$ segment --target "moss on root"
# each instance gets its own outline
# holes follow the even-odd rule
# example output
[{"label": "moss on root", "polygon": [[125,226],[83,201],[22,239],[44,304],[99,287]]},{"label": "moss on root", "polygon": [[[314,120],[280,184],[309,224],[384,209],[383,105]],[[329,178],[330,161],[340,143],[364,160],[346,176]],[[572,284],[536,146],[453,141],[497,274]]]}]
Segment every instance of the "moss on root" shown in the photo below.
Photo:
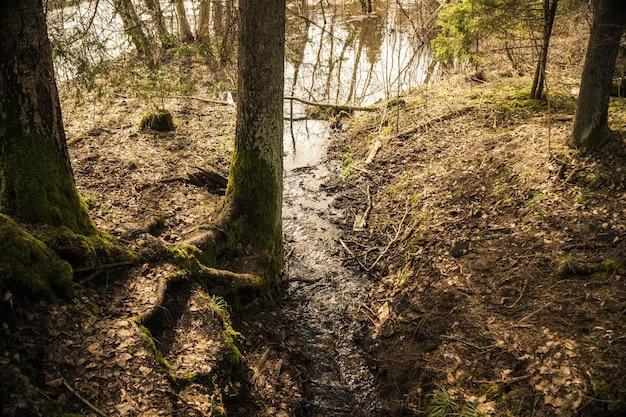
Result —
[{"label": "moss on root", "polygon": [[17,299],[12,302],[26,303],[40,299],[51,299],[59,295],[70,296],[74,290],[72,280],[72,269],[69,263],[63,260],[43,242],[27,232],[9,217],[0,213],[0,293],[4,296],[8,291]]}]

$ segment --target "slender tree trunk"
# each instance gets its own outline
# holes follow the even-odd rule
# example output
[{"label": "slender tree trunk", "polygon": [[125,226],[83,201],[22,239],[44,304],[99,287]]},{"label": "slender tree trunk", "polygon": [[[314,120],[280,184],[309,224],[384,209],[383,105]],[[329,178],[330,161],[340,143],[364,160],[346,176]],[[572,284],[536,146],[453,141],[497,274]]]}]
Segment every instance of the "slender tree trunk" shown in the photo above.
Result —
[{"label": "slender tree trunk", "polygon": [[135,46],[139,54],[144,55],[151,60],[152,56],[150,46],[150,42],[143,28],[143,24],[141,21],[131,0],[114,0],[115,7],[123,22],[125,31]]},{"label": "slender tree trunk", "polygon": [[187,43],[191,43],[195,40],[192,32],[190,26],[187,16],[185,6],[183,0],[177,0],[175,3],[176,7],[177,17],[183,42]]},{"label": "slender tree trunk", "polygon": [[96,230],[76,189],[70,164],[61,114],[59,99],[54,77],[51,48],[47,35],[41,0],[3,0],[0,4],[0,211],[24,223],[42,223],[55,226],[64,226],[79,234],[92,235]]},{"label": "slender tree trunk", "polygon": [[283,128],[284,47],[285,39],[285,0],[240,0],[240,23],[238,57],[238,98],[235,146],[224,204],[231,235],[244,247],[250,247],[261,253],[261,258],[268,280],[275,283],[282,269],[283,261],[282,216]]},{"label": "slender tree trunk", "polygon": [[208,45],[210,41],[210,19],[211,15],[210,4],[211,4],[209,0],[201,0],[199,7],[199,13],[198,26],[196,32],[196,39],[200,42]]},{"label": "slender tree trunk", "polygon": [[237,11],[234,0],[226,0],[224,11],[224,23],[221,46],[220,49],[220,60],[224,63],[229,62],[233,54],[237,31]]},{"label": "slender tree trunk", "polygon": [[144,0],[145,5],[149,12],[152,18],[154,24],[157,30],[161,43],[162,47],[166,49],[172,46],[171,36],[166,26],[159,0]]},{"label": "slender tree trunk", "polygon": [[558,3],[558,0],[543,0],[544,10],[543,42],[540,56],[537,65],[530,97],[532,99],[540,99],[543,94],[543,90],[545,83],[545,74],[548,56],[549,46]]},{"label": "slender tree trunk", "polygon": [[596,5],[586,57],[582,76],[579,96],[574,125],[573,133],[568,143],[570,147],[590,151],[606,142],[610,135],[608,124],[608,110],[611,86],[614,73],[616,59],[619,49],[620,42],[626,20],[626,8],[621,0],[598,0]]}]

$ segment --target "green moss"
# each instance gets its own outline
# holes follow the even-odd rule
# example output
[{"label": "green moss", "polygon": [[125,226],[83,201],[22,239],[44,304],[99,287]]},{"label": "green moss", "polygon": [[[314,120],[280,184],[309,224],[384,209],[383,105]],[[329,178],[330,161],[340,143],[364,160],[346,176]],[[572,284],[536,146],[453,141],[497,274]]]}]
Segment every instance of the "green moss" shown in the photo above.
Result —
[{"label": "green moss", "polygon": [[161,108],[154,111],[150,111],[144,114],[140,120],[139,125],[140,129],[144,129],[149,128],[153,130],[162,132],[171,131],[175,130],[174,122],[171,113],[167,110]]},{"label": "green moss", "polygon": [[282,272],[284,261],[284,254],[281,213],[282,209],[282,156],[272,154],[269,149],[248,149],[240,146],[235,149],[224,203],[220,209],[224,213],[223,218],[228,230],[228,249],[246,248],[246,252],[253,254],[258,261],[259,274],[267,286],[268,293],[276,289]]},{"label": "green moss", "polygon": [[234,330],[230,325],[226,325],[226,329],[223,331],[223,335],[225,343],[231,351],[231,359],[234,365],[238,365],[243,364],[243,356],[240,351],[238,345],[241,337],[241,333]]},{"label": "green moss", "polygon": [[21,222],[33,224],[45,224],[58,227],[63,226],[77,233],[89,235],[96,233],[96,229],[88,214],[87,209],[77,192],[68,159],[58,148],[54,140],[40,137],[32,133],[27,133],[17,137],[8,135],[2,138],[4,142],[0,160],[0,206],[3,212]]},{"label": "green moss", "polygon": [[144,339],[147,343],[150,350],[151,351],[156,362],[158,371],[165,375],[169,378],[173,378],[173,373],[171,367],[169,363],[163,356],[159,349],[157,348],[153,338],[149,329],[141,324],[137,323],[142,335]]},{"label": "green moss", "polygon": [[597,379],[592,381],[592,387],[595,397],[600,400],[607,403],[607,408],[610,413],[610,416],[623,416],[626,412],[626,376],[622,376],[614,379]]},{"label": "green moss", "polygon": [[8,216],[0,213],[0,294],[5,295],[8,290],[17,299],[12,302],[25,303],[43,298],[49,299],[59,295],[68,296],[72,294],[74,290],[72,279],[72,267],[42,242],[22,229]]},{"label": "green moss", "polygon": [[610,138],[610,131],[608,125],[604,124],[594,126],[590,129],[583,133],[582,137],[581,142],[585,146],[580,151],[581,155],[584,155],[600,147],[606,143]]},{"label": "green moss", "polygon": [[595,191],[602,187],[606,182],[605,177],[600,173],[595,172],[587,174],[584,178],[579,181],[579,185],[586,188],[590,191]]},{"label": "green moss", "polygon": [[33,230],[33,234],[56,252],[60,258],[70,263],[76,272],[95,271],[105,266],[118,263],[131,263],[136,261],[136,256],[131,252],[125,250],[120,247],[112,236],[98,231],[89,235],[84,235],[77,233],[66,227],[52,227],[45,225],[40,225]]},{"label": "green moss", "polygon": [[619,262],[611,259],[606,259],[600,262],[581,262],[577,260],[572,256],[568,255],[559,262],[556,273],[558,279],[576,278],[574,277],[586,279],[593,282],[604,283],[616,274],[620,266]]}]

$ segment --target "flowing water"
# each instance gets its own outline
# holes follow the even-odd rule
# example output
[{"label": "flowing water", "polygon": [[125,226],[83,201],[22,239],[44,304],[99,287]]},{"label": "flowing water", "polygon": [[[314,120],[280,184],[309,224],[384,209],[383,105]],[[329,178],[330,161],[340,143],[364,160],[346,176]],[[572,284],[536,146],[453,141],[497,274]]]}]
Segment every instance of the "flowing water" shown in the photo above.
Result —
[{"label": "flowing water", "polygon": [[[283,215],[288,257],[285,279],[289,301],[283,309],[298,336],[303,357],[308,358],[303,384],[307,416],[378,416],[381,412],[374,378],[358,345],[358,340],[364,332],[356,317],[373,285],[367,275],[342,267],[341,250],[338,242],[339,232],[334,226],[343,214],[332,207],[333,195],[325,190],[325,182],[340,171],[339,163],[326,159],[327,145],[331,135],[330,123],[318,120],[288,121],[302,119],[305,108],[298,102],[287,100],[285,110],[287,118],[284,139],[286,170]],[[363,16],[354,4],[323,7],[323,3],[305,4],[288,6],[289,20],[285,94],[315,102],[357,105],[371,104],[397,96],[407,88],[424,83],[431,60],[429,49],[420,40],[405,8],[395,3],[373,15]]]}]

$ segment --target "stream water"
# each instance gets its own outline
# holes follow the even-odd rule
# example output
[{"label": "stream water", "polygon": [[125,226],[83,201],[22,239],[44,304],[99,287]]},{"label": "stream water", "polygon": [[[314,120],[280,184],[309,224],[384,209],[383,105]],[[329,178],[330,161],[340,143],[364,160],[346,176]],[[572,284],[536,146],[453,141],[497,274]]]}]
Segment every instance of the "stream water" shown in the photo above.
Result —
[{"label": "stream water", "polygon": [[[325,158],[331,134],[329,123],[317,120],[286,122],[284,141],[286,170],[284,188],[283,222],[288,254],[286,280],[288,301],[283,310],[291,322],[304,357],[309,358],[303,383],[307,416],[378,416],[381,412],[374,376],[368,367],[357,342],[363,331],[356,318],[373,284],[366,275],[344,268],[341,261],[341,250],[338,242],[339,232],[333,225],[343,214],[332,207],[333,195],[325,191],[324,184],[330,176],[340,171],[339,163]],[[298,96],[311,101],[341,104],[364,105],[397,96],[407,88],[424,82],[431,59],[429,49],[421,43],[407,12],[408,7],[395,3],[377,11],[375,15],[363,16],[355,3],[324,8],[322,3],[292,5],[287,9],[290,21],[288,36],[304,38],[306,42],[292,44],[287,52],[285,96]],[[304,114],[304,107],[293,101],[287,101],[285,111],[289,118],[299,120]]]}]

